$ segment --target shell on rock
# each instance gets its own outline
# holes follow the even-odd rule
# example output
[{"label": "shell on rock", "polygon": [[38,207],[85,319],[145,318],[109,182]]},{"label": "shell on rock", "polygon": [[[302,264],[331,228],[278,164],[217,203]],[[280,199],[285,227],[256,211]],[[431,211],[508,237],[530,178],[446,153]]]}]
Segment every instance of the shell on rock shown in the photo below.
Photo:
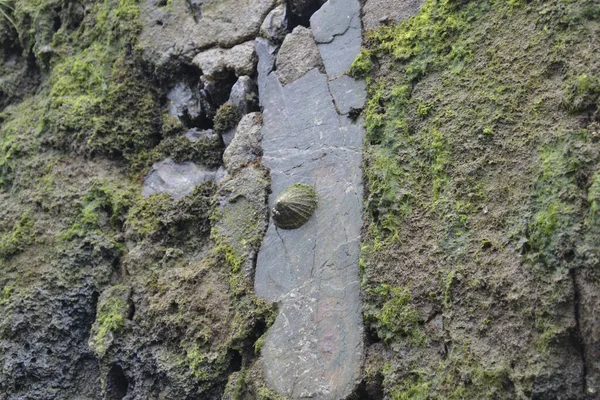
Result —
[{"label": "shell on rock", "polygon": [[315,190],[311,186],[304,184],[294,184],[283,190],[276,199],[272,212],[274,223],[278,228],[287,229],[294,229],[298,228],[307,222],[314,212],[317,206],[317,196]]}]

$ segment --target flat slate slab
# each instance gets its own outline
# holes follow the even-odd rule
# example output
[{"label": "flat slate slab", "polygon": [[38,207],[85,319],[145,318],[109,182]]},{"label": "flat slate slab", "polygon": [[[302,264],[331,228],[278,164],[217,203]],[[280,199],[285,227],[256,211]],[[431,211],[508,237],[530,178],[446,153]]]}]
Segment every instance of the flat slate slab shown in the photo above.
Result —
[{"label": "flat slate slab", "polygon": [[[319,39],[317,44],[325,65],[327,75],[314,68],[295,80],[282,84],[275,73],[271,72],[272,56],[264,44],[258,41],[260,101],[263,107],[262,162],[270,171],[271,183],[270,208],[282,189],[296,183],[310,184],[316,191],[319,201],[316,211],[306,224],[295,230],[278,229],[271,220],[256,262],[255,289],[260,297],[280,304],[279,315],[267,334],[261,352],[264,373],[268,384],[282,394],[291,398],[332,400],[348,398],[359,382],[363,360],[363,330],[360,309],[360,285],[358,273],[359,240],[362,221],[362,143],[365,135],[361,119],[354,123],[345,115],[352,107],[363,106],[365,95],[364,82],[356,82],[342,74],[348,60],[353,60],[360,50],[359,0],[330,0],[320,9],[327,11],[322,23],[311,24],[314,36]],[[331,63],[329,68],[324,56],[343,55],[340,65]],[[336,13],[347,20],[335,22]],[[358,31],[358,46],[344,44],[356,41]]]}]

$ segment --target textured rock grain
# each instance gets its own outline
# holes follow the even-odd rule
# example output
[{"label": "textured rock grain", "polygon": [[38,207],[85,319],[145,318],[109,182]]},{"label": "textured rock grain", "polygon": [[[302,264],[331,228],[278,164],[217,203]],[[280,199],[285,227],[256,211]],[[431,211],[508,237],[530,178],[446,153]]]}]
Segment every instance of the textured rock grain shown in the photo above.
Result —
[{"label": "textured rock grain", "polygon": [[276,73],[283,85],[293,82],[314,68],[318,68],[322,66],[320,55],[312,34],[310,30],[299,25],[285,38],[276,59],[277,71]]},{"label": "textured rock grain", "polygon": [[152,62],[159,65],[167,63],[171,59],[184,57],[190,59],[199,51],[215,46],[230,48],[236,45],[252,39],[257,36],[260,27],[265,17],[276,4],[276,0],[239,1],[235,0],[210,0],[202,2],[197,8],[196,12],[191,12],[188,2],[175,1],[169,6],[162,6],[158,0],[147,0],[140,5],[140,16],[144,25],[140,38],[140,45],[148,59]]}]

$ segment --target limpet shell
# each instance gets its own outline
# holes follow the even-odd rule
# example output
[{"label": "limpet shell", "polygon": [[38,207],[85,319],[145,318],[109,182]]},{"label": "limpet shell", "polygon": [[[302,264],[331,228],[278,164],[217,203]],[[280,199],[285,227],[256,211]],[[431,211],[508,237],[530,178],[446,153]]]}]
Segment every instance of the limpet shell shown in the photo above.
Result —
[{"label": "limpet shell", "polygon": [[276,226],[283,229],[294,229],[298,228],[307,222],[314,212],[317,206],[317,195],[314,189],[310,185],[304,184],[294,184],[283,190],[276,199],[272,212],[273,219]]}]

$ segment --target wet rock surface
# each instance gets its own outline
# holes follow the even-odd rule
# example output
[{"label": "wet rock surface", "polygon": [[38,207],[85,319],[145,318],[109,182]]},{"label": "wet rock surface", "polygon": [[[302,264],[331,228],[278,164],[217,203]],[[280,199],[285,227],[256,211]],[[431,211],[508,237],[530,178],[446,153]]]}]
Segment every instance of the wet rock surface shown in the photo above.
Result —
[{"label": "wet rock surface", "polygon": [[200,184],[208,180],[213,180],[216,172],[199,166],[192,162],[188,162],[178,163],[170,159],[167,159],[153,165],[152,169],[144,181],[144,186],[141,193],[145,196],[149,196],[155,194],[166,193],[177,199],[189,194]]},{"label": "wet rock surface", "polygon": [[[342,59],[354,59],[360,47],[359,1],[348,0],[337,3],[334,14],[320,19],[320,25],[319,37],[336,37],[328,43],[316,44],[310,31],[304,28],[297,28],[287,36],[277,57],[277,73],[271,73],[272,58],[266,43],[258,43],[260,100],[263,107],[263,163],[271,172],[271,193],[269,203],[271,208],[280,192],[291,185],[301,183],[311,185],[317,193],[318,207],[310,219],[298,229],[290,230],[277,229],[271,220],[257,260],[255,290],[259,296],[280,304],[279,315],[267,334],[262,351],[262,362],[267,382],[282,394],[295,398],[343,399],[352,393],[360,377],[363,350],[358,271],[358,254],[362,206],[361,147],[364,133],[360,121],[354,124],[336,108],[328,83],[343,73],[341,65],[331,66],[327,75],[320,71],[320,59],[323,54],[331,60],[333,54],[343,55]],[[348,83],[348,92],[338,84],[337,97],[344,110],[361,102],[353,100],[354,96],[364,99],[364,85]],[[313,17],[325,12],[329,9],[324,6]],[[344,28],[349,26],[351,20],[358,30]],[[304,60],[293,59],[301,54]],[[359,40],[356,48],[356,31]]]}]

